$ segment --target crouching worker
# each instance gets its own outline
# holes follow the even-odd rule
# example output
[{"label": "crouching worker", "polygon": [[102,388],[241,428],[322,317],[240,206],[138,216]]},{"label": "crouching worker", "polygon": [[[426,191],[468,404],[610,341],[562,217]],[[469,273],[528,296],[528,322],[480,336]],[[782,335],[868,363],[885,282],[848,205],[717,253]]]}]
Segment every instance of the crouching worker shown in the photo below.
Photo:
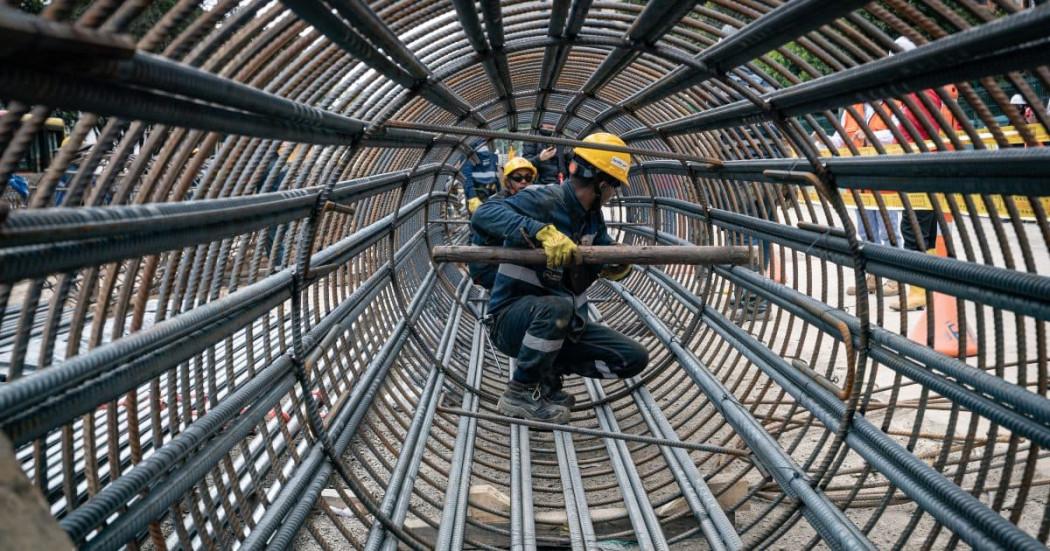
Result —
[{"label": "crouching worker", "polygon": [[[488,197],[487,203],[495,203],[515,194],[519,191],[524,189],[534,181],[537,175],[537,170],[531,162],[522,157],[516,157],[508,161],[504,169],[504,181],[503,188],[500,192]],[[492,289],[496,276],[497,267],[493,264],[471,263],[469,267],[469,273],[473,281],[486,289]],[[491,232],[472,221],[472,227],[471,244],[482,246],[501,246],[504,240],[502,231]]]},{"label": "crouching worker", "polygon": [[[581,147],[576,149],[569,169],[571,177],[560,185],[532,186],[505,200],[480,206],[473,219],[474,226],[488,232],[501,234],[506,247],[543,247],[547,256],[547,268],[536,269],[509,264],[499,264],[489,310],[494,318],[490,331],[493,343],[502,352],[517,359],[517,367],[498,405],[502,415],[554,423],[567,423],[575,398],[562,390],[562,377],[571,374],[595,378],[626,378],[640,373],[648,363],[648,351],[639,343],[603,325],[586,323],[586,290],[599,276],[617,280],[628,276],[631,266],[584,266],[575,264],[578,244],[613,245],[600,208],[611,200],[620,186],[627,185],[631,155]],[[624,146],[623,140],[611,134],[598,133],[585,137],[584,142]]]}]

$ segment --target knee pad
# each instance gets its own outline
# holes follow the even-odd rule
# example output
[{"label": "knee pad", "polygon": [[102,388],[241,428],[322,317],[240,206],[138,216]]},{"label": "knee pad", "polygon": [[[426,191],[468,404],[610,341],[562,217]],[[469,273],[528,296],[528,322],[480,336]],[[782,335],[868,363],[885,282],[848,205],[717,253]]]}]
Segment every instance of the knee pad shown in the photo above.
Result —
[{"label": "knee pad", "polygon": [[568,328],[569,324],[574,313],[573,305],[571,301],[561,297],[544,297],[542,304],[542,311],[553,319],[559,328]]}]

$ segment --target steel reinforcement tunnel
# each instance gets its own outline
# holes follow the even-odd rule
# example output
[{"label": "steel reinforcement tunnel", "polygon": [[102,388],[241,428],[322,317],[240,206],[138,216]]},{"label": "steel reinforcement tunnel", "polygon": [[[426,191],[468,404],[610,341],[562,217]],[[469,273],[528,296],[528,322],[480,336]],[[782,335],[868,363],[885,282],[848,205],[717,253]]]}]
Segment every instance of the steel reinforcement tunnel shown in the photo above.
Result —
[{"label": "steel reinforcement tunnel", "polygon": [[[1050,417],[1046,322],[1050,316],[1050,114],[1050,5],[1012,0],[768,0],[654,1],[230,0],[50,1],[0,5],[0,186],[33,154],[44,159],[24,199],[4,203],[0,224],[0,424],[17,460],[75,546],[91,549],[242,548],[595,548],[728,549],[764,547],[1044,549],[1050,533]],[[507,423],[494,408],[508,376],[509,359],[494,349],[482,322],[487,297],[456,264],[433,263],[430,247],[467,242],[460,169],[481,136],[509,145],[535,139],[541,124],[554,124],[554,142],[570,145],[594,130],[620,134],[634,155],[629,184],[605,213],[617,240],[630,244],[750,245],[761,259],[751,266],[640,266],[622,283],[601,281],[589,293],[593,318],[640,340],[652,359],[640,377],[623,381],[569,380],[578,402],[566,431]],[[920,311],[891,309],[911,288],[926,290]],[[59,138],[47,143],[51,117],[63,117]],[[901,228],[921,245],[902,248]]]}]

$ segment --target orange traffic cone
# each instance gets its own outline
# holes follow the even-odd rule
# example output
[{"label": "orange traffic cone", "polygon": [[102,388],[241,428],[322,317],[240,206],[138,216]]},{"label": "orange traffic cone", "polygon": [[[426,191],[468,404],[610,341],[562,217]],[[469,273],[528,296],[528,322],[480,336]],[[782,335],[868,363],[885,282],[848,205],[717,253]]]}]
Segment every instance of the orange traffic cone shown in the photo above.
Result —
[{"label": "orange traffic cone", "polygon": [[769,277],[776,283],[784,284],[784,278],[781,267],[775,247],[771,246],[770,249],[770,262]]},{"label": "orange traffic cone", "polygon": [[[934,321],[933,347],[935,351],[953,357],[968,357],[976,355],[978,351],[976,339],[973,333],[967,327],[965,350],[960,353],[960,336],[957,301],[954,296],[934,292],[932,296]],[[908,338],[925,346],[928,342],[928,327],[927,312],[924,308],[909,330]],[[938,235],[936,242],[935,254],[939,256],[948,256],[943,236]]]}]

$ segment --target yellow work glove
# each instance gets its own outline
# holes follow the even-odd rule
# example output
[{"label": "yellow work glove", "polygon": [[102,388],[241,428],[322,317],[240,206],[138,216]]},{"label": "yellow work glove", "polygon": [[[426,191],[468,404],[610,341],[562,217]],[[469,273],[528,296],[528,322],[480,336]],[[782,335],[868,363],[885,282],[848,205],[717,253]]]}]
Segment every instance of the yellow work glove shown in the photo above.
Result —
[{"label": "yellow work glove", "polygon": [[599,274],[600,277],[613,281],[619,281],[625,279],[632,271],[632,264],[626,264],[624,265],[609,265],[603,268]]},{"label": "yellow work glove", "polygon": [[475,197],[468,199],[467,204],[468,213],[472,214],[479,208],[482,203],[480,198]]},{"label": "yellow work glove", "polygon": [[574,262],[578,255],[578,247],[570,238],[561,232],[553,225],[546,225],[535,235],[543,246],[547,259],[547,266],[550,268],[560,268]]}]

